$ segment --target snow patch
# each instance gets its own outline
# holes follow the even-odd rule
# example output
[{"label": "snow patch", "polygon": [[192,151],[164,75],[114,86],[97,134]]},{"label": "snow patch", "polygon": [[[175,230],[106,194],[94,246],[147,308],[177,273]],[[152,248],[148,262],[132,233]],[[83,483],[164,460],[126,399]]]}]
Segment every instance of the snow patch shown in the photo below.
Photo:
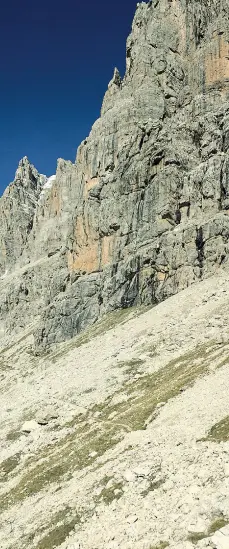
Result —
[{"label": "snow patch", "polygon": [[49,189],[51,189],[53,184],[56,179],[56,175],[53,175],[51,176],[45,180],[42,190],[40,194],[40,198],[42,198],[46,193]]},{"label": "snow patch", "polygon": [[53,183],[56,179],[56,175],[53,175],[49,177],[45,183],[42,190],[49,189],[51,188]]}]

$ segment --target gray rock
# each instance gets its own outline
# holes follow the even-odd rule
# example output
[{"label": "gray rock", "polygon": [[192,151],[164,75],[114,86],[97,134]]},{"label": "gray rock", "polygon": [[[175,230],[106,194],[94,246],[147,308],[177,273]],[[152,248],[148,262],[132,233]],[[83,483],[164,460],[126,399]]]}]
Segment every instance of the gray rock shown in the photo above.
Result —
[{"label": "gray rock", "polygon": [[34,420],[29,420],[31,421],[26,421],[23,425],[22,424],[21,431],[26,433],[30,433],[39,429],[39,424]]},{"label": "gray rock", "polygon": [[55,409],[54,407],[50,406],[45,409],[38,412],[36,416],[36,422],[40,425],[46,425],[51,421],[59,418],[59,414]]},{"label": "gray rock", "polygon": [[228,169],[229,119],[227,43],[228,39],[228,1],[178,1],[161,0],[138,5],[127,47],[126,72],[122,80],[116,68],[104,99],[100,117],[93,126],[89,136],[79,147],[75,163],[58,160],[56,176],[49,180],[39,174],[26,158],[21,161],[14,180],[0,200],[0,308],[1,332],[5,337],[22,330],[35,319],[34,337],[36,352],[71,337],[94,323],[107,312],[136,305],[157,303],[227,266],[229,229],[229,184]]}]

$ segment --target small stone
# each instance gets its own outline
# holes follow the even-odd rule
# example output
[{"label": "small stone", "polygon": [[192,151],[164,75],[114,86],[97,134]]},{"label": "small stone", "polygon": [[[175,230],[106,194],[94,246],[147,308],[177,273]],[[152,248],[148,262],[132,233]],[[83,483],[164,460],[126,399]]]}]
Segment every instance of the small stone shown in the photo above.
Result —
[{"label": "small stone", "polygon": [[135,482],[136,480],[136,476],[133,471],[129,470],[128,470],[123,474],[123,478],[128,482]]},{"label": "small stone", "polygon": [[99,411],[95,412],[94,417],[95,418],[96,418],[100,417],[101,413],[102,412]]},{"label": "small stone", "polygon": [[29,433],[38,429],[39,429],[39,425],[35,420],[31,420],[26,422],[22,425],[21,430],[23,432]]},{"label": "small stone", "polygon": [[159,409],[165,406],[166,402],[162,401],[163,402],[159,402],[156,407],[158,409]]},{"label": "small stone", "polygon": [[172,480],[168,479],[164,484],[163,486],[163,490],[166,491],[171,491],[174,487],[174,482]]},{"label": "small stone", "polygon": [[117,412],[115,411],[111,413],[108,417],[109,420],[113,419],[117,414]]},{"label": "small stone", "polygon": [[50,407],[49,407],[43,411],[38,412],[38,413],[36,416],[36,420],[39,425],[46,425],[51,421],[57,419],[58,419],[59,415],[54,408]]},{"label": "small stone", "polygon": [[114,495],[117,496],[122,494],[122,490],[118,489],[115,489],[114,491]]},{"label": "small stone", "polygon": [[99,454],[95,451],[94,451],[90,453],[89,456],[91,458],[93,458],[97,456]]},{"label": "small stone", "polygon": [[114,483],[114,479],[112,478],[111,478],[106,485],[106,489],[109,489],[113,487]]},{"label": "small stone", "polygon": [[151,474],[151,471],[149,467],[145,466],[139,466],[133,469],[133,473],[138,477],[144,478],[148,478]]},{"label": "small stone", "polygon": [[224,473],[225,477],[229,477],[229,463],[226,463],[224,467]]},{"label": "small stone", "polygon": [[87,413],[87,409],[84,407],[78,406],[75,411],[76,415],[85,415]]}]

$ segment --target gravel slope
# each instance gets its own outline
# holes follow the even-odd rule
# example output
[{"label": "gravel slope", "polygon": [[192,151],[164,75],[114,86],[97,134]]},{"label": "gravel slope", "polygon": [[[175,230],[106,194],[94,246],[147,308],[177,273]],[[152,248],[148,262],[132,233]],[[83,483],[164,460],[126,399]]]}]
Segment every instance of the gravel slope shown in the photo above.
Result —
[{"label": "gravel slope", "polygon": [[[1,436],[0,465],[0,548],[52,549],[56,546],[65,549],[150,549],[156,547],[187,548],[212,546],[221,549],[219,534],[213,533],[229,523],[229,416],[228,400],[229,378],[229,273],[225,272],[193,286],[148,311],[137,309],[116,313],[106,318],[85,334],[55,348],[45,357],[33,356],[31,335],[25,333],[24,338],[0,352],[1,398],[0,422]],[[212,427],[223,420],[223,424],[211,432]]]}]

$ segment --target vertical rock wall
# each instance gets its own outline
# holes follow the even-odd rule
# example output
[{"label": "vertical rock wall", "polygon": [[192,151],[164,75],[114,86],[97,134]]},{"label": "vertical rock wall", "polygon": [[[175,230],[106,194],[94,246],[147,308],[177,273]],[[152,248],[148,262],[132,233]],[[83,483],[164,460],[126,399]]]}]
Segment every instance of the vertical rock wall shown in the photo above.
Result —
[{"label": "vertical rock wall", "polygon": [[[31,210],[32,226],[9,266],[15,270],[19,264],[34,273],[32,294],[37,286],[37,261],[43,286],[39,298],[35,298],[40,325],[35,335],[36,345],[42,347],[69,337],[94,322],[107,311],[140,303],[152,303],[162,300],[197,280],[210,275],[227,264],[229,227],[228,148],[229,108],[229,47],[228,2],[221,0],[156,0],[138,5],[131,33],[127,41],[126,74],[122,80],[116,68],[104,98],[100,119],[95,122],[89,136],[79,147],[75,165],[59,161],[55,182],[49,190],[36,199],[35,208]],[[16,317],[14,305],[5,307],[3,316],[9,331],[18,321],[20,298]],[[29,297],[24,310],[29,316],[31,304]],[[2,197],[3,210],[8,200]]]}]

